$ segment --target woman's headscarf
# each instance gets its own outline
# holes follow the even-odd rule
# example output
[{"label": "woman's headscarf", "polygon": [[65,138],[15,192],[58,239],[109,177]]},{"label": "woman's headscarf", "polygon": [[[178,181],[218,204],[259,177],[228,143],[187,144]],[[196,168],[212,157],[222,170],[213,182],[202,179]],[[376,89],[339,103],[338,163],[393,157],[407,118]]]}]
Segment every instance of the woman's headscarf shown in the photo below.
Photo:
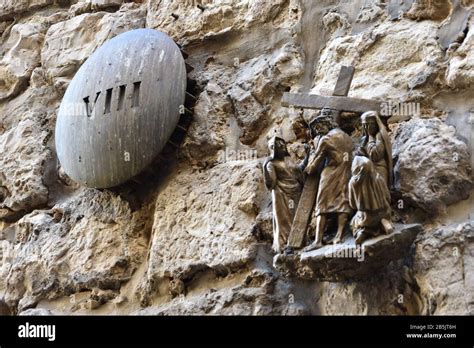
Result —
[{"label": "woman's headscarf", "polygon": [[385,150],[385,159],[387,164],[388,174],[388,186],[390,189],[392,182],[392,171],[393,167],[392,158],[392,148],[391,144],[390,137],[385,126],[381,120],[377,112],[375,111],[367,111],[361,115],[361,119],[368,118],[375,118],[376,122],[378,126],[379,132],[381,135]]}]

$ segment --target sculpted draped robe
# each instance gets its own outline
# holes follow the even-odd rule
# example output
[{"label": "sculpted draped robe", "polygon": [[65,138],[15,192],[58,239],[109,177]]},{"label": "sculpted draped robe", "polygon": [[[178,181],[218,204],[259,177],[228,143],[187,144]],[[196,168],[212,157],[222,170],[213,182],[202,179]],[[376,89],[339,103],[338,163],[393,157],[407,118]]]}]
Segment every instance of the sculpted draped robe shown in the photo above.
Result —
[{"label": "sculpted draped robe", "polygon": [[392,161],[391,154],[391,145],[389,137],[379,117],[375,117],[380,131],[374,136],[366,135],[362,142],[363,145],[361,149],[365,156],[355,156],[352,166],[352,177],[349,184],[350,200],[350,206],[357,211],[351,223],[353,233],[356,234],[359,229],[363,229],[370,234],[376,234],[380,223],[381,219],[390,219],[390,193],[389,188],[391,184]]},{"label": "sculpted draped robe", "polygon": [[349,190],[350,206],[360,211],[367,212],[375,212],[389,209],[390,205],[390,194],[384,178],[380,174],[374,165],[374,163],[367,158],[362,156],[355,156],[352,167],[352,176],[349,185]]},{"label": "sculpted draped robe", "polygon": [[370,234],[376,234],[380,223],[381,219],[390,217],[390,194],[384,177],[378,172],[376,167],[372,161],[366,157],[360,156],[355,156],[352,167],[352,177],[349,184],[349,190],[350,206],[357,211],[351,222],[353,233],[356,234],[359,229],[363,229]]},{"label": "sculpted draped robe", "polygon": [[348,185],[350,177],[350,170],[353,145],[352,138],[339,128],[335,128],[330,131],[319,139],[315,139],[315,144],[316,150],[314,157],[310,158],[306,171],[310,174],[314,173],[320,165],[324,165],[320,178],[315,210],[316,215],[331,213],[350,213],[351,211],[349,204],[348,189]]},{"label": "sculpted draped robe", "polygon": [[281,252],[285,246],[289,236],[293,220],[302,190],[304,179],[303,173],[300,167],[288,156],[278,160],[275,159],[267,161],[264,165],[264,177],[267,187],[272,190],[273,224],[274,237],[273,240],[273,249],[277,252]]}]

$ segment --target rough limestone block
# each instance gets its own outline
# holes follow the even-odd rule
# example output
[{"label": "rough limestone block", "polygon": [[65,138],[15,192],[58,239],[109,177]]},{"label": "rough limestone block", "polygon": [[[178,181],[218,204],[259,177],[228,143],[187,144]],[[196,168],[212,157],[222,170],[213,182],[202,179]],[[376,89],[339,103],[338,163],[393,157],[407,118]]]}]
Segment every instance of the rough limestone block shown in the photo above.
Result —
[{"label": "rough limestone block", "polygon": [[405,207],[409,205],[415,205],[430,214],[434,214],[445,211],[446,207],[461,200],[468,198],[472,185],[469,149],[465,143],[457,137],[455,128],[438,119],[421,119],[415,118],[400,124],[394,130],[393,152],[394,162],[394,188],[401,196],[405,203]]},{"label": "rough limestone block", "polygon": [[111,7],[117,7],[122,5],[123,1],[124,0],[92,0],[91,2],[91,6],[93,10],[100,10],[105,9]]},{"label": "rough limestone block", "polygon": [[23,13],[27,11],[31,11],[37,9],[53,4],[54,0],[3,0],[0,4],[0,19],[9,18],[16,16]]}]

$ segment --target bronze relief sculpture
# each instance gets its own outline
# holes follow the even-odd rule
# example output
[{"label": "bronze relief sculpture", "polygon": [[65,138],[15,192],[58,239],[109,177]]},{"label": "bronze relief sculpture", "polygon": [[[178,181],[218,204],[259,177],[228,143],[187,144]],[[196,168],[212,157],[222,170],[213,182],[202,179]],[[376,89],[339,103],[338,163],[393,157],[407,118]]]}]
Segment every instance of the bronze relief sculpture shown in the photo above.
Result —
[{"label": "bronze relief sculpture", "polygon": [[[319,110],[318,116],[308,123],[313,148],[306,167],[300,167],[306,175],[292,223],[285,247],[281,245],[273,259],[273,266],[286,277],[295,277],[306,280],[339,281],[366,279],[385,267],[392,261],[403,258],[422,229],[421,224],[392,224],[391,217],[392,213],[390,191],[392,183],[392,147],[387,130],[379,115],[381,105],[380,101],[347,96],[355,69],[350,66],[341,66],[332,96],[303,93],[284,93],[281,105]],[[360,115],[362,137],[352,145],[357,133],[345,133],[345,129],[352,129],[353,125],[344,123],[349,115],[341,115],[342,111]],[[308,242],[312,215],[315,219],[315,241]],[[324,233],[335,233],[331,245],[322,237]],[[344,238],[346,228],[353,233]]]},{"label": "bronze relief sculpture", "polygon": [[391,221],[390,192],[392,169],[391,145],[389,136],[385,127],[376,111],[366,111],[361,117],[363,136],[353,159],[353,139],[339,127],[334,117],[334,110],[323,107],[319,116],[309,123],[314,148],[299,166],[289,155],[285,140],[279,137],[273,137],[269,142],[270,155],[265,161],[263,168],[266,187],[272,192],[273,226],[274,239],[272,248],[278,253],[292,251],[288,241],[305,180],[317,174],[319,183],[314,205],[314,215],[316,219],[315,240],[303,249],[303,253],[323,247],[323,237],[327,224],[329,214],[334,214],[337,218],[337,231],[332,243],[342,243],[345,228],[351,216],[350,225],[356,244],[360,244],[369,238],[376,236],[383,231],[388,234],[394,231]]},{"label": "bronze relief sculpture", "polygon": [[273,223],[273,249],[277,252],[282,252],[287,242],[291,227],[302,189],[304,178],[302,168],[303,163],[299,165],[291,158],[287,150],[285,139],[276,136],[271,138],[268,144],[270,155],[265,161],[263,165],[265,186],[271,191],[272,197]]},{"label": "bronze relief sculpture", "polygon": [[[290,253],[303,247],[311,214],[316,218],[315,240],[301,251],[306,252],[323,247],[323,237],[330,218],[334,216],[337,221],[337,230],[332,243],[337,244],[343,242],[345,229],[349,221],[354,238],[355,244],[361,244],[366,240],[383,232],[390,234],[394,229],[391,222],[390,191],[392,176],[392,154],[390,138],[387,131],[378,114],[380,107],[377,101],[347,97],[354,72],[354,67],[342,67],[332,97],[298,93],[294,94],[285,93],[282,104],[306,108],[319,109],[321,113],[308,124],[314,149],[308,154],[302,164],[298,166],[289,157],[284,140],[277,137],[272,139],[270,143],[271,156],[264,164],[265,184],[272,192],[274,232],[274,251]],[[341,111],[360,112],[363,136],[355,152],[351,136],[342,130],[338,123]],[[288,207],[291,200],[292,208]]]}]

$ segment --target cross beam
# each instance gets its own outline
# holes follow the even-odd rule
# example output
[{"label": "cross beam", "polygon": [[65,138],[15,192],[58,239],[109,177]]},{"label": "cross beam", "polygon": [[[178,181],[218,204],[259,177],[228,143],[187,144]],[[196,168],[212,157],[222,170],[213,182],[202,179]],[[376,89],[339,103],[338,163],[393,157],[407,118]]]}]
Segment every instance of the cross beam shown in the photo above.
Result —
[{"label": "cross beam", "polygon": [[[332,96],[327,97],[323,96],[298,93],[293,94],[285,93],[282,102],[283,107],[292,105],[296,107],[321,109],[325,107],[329,107],[336,110],[336,115],[341,111],[363,112],[370,110],[380,111],[380,103],[376,101],[356,98],[351,98],[347,97],[354,73],[354,67],[348,66],[342,66]],[[291,247],[296,248],[302,248],[304,239],[316,199],[320,177],[319,172],[308,176],[305,182],[292,225],[287,244]]]},{"label": "cross beam", "polygon": [[356,112],[364,112],[370,110],[380,112],[381,108],[381,103],[378,101],[366,99],[346,97],[347,96],[325,96],[300,93],[285,93],[281,102],[283,106],[292,106],[302,108],[317,109],[321,109],[325,107],[328,107],[334,110]]}]

